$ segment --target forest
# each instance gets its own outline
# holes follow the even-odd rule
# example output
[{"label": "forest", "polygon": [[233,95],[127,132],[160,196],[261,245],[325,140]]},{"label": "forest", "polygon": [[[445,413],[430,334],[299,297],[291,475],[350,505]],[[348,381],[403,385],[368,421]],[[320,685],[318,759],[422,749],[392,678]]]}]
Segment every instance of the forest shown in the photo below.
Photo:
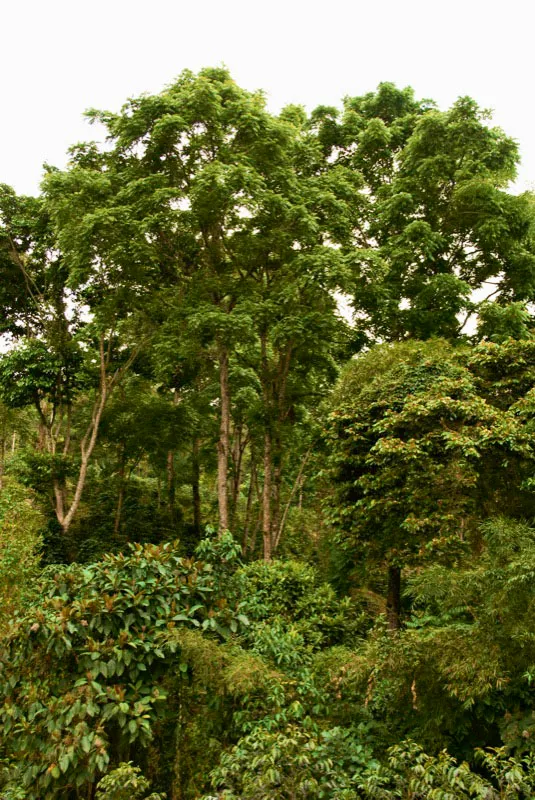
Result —
[{"label": "forest", "polygon": [[22,196],[0,183],[0,799],[5,800],[449,800],[535,798],[535,193],[514,191],[519,147],[471,97],[461,97],[447,110],[391,83],[311,112],[296,104],[272,114],[262,93],[241,89],[223,67],[184,72],[162,92],[129,99],[119,112],[87,111],[103,141],[75,144],[65,170],[46,165],[39,196]]}]

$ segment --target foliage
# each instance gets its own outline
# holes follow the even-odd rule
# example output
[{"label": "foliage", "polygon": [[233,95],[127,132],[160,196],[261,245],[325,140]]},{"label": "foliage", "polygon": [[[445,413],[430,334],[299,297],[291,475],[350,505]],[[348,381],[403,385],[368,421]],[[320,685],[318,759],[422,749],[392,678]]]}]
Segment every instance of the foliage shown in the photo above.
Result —
[{"label": "foliage", "polygon": [[141,768],[133,766],[131,762],[121,764],[102,778],[97,787],[96,800],[142,800],[164,800],[165,796],[157,793],[145,794],[148,791],[150,783],[141,775]]},{"label": "foliage", "polygon": [[[330,425],[331,460],[337,491],[330,509],[330,518],[337,526],[342,540],[350,551],[357,547],[370,563],[386,563],[391,569],[419,565],[430,559],[455,562],[469,541],[476,542],[478,522],[510,504],[511,513],[529,513],[532,507],[530,494],[525,491],[533,457],[528,394],[515,405],[508,401],[509,385],[519,370],[519,362],[512,366],[511,350],[525,359],[521,374],[529,382],[533,344],[530,338],[524,342],[508,342],[502,345],[481,345],[473,351],[455,348],[440,340],[389,345],[374,349],[348,366],[335,398]],[[490,384],[490,374],[501,369],[501,381]],[[506,474],[510,479],[506,499],[501,491]]]},{"label": "foliage", "polygon": [[[330,584],[321,582],[317,570],[303,562],[277,560],[272,562],[253,562],[237,571],[230,587],[230,595],[234,593],[250,623],[244,634],[248,641],[269,649],[269,640],[274,639],[279,649],[288,636],[288,653],[295,653],[298,640],[314,650],[345,642],[354,645],[367,626],[367,618],[362,608],[348,598],[338,598]],[[277,649],[279,661],[283,655]]]},{"label": "foliage", "polygon": [[[119,112],[89,111],[105,130],[106,142],[75,145],[66,170],[47,167],[42,197],[27,199],[0,185],[0,603],[0,793],[5,800],[108,800],[319,798],[342,800],[530,797],[535,793],[533,756],[535,651],[533,626],[535,370],[535,201],[509,191],[518,160],[517,145],[468,97],[445,110],[387,82],[361,97],[346,97],[341,108],[290,106],[273,115],[262,93],[244,90],[220,67],[184,72],[161,93],[131,98]],[[351,325],[341,304],[355,312]]]},{"label": "foliage", "polygon": [[408,336],[421,339],[440,336],[455,340],[479,303],[474,303],[473,290],[480,289],[480,297],[500,296],[500,302],[525,301],[533,296],[534,265],[534,208],[530,195],[513,196],[504,190],[515,173],[518,156],[516,143],[501,130],[488,125],[489,113],[479,108],[471,98],[459,98],[448,111],[439,111],[429,103],[416,101],[410,90],[399,90],[390,84],[382,84],[375,95],[345,99],[343,113],[317,114],[320,134],[334,168],[347,161],[362,171],[369,189],[361,210],[361,223],[355,232],[354,246],[348,252],[348,261],[354,269],[354,307],[358,314],[357,324],[368,339],[401,340]]},{"label": "foliage", "polygon": [[496,303],[489,302],[480,304],[478,310],[478,338],[499,343],[504,343],[510,339],[528,339],[530,332],[530,315],[524,302],[512,302],[505,305],[500,305]]},{"label": "foliage", "polygon": [[453,755],[472,760],[474,747],[504,745],[519,756],[531,752],[534,733],[533,692],[534,636],[532,618],[533,597],[531,589],[534,571],[533,559],[535,536],[532,527],[502,518],[483,525],[483,540],[479,556],[467,555],[453,569],[448,565],[433,564],[413,573],[408,582],[407,595],[411,602],[412,613],[404,628],[393,636],[379,623],[357,652],[347,650],[323,651],[316,660],[315,671],[321,675],[341,713],[351,714],[362,703],[370,719],[377,724],[383,743],[393,743],[408,735],[431,751],[438,747],[447,747]]},{"label": "foliage", "polygon": [[36,596],[35,583],[39,574],[39,561],[41,545],[40,533],[44,519],[34,497],[21,486],[10,479],[5,481],[0,496],[0,635],[5,633],[10,617],[28,607]]},{"label": "foliage", "polygon": [[444,750],[436,756],[429,756],[419,745],[409,740],[389,749],[388,767],[383,767],[367,776],[362,787],[367,798],[415,798],[432,798],[436,800],[452,800],[456,798],[476,798],[482,800],[530,797],[535,784],[535,765],[532,757],[521,759],[508,758],[504,748],[478,752],[478,760],[488,772],[488,777],[484,777],[465,762],[459,763]]},{"label": "foliage", "polygon": [[288,800],[297,796],[305,798],[337,798],[341,800],[356,800],[359,796],[358,789],[366,769],[373,765],[372,754],[366,743],[359,742],[358,731],[337,729],[321,730],[314,726],[309,729],[291,723],[280,730],[271,730],[259,727],[238,742],[236,746],[222,757],[220,766],[213,772],[212,781],[225,800],[250,800],[261,797],[278,798]]},{"label": "foliage", "polygon": [[213,607],[214,579],[210,565],[180,558],[175,545],[133,547],[128,555],[107,556],[103,561],[84,568],[76,566],[50,570],[41,589],[42,599],[38,607],[23,614],[3,643],[1,682],[3,704],[1,712],[4,734],[9,736],[10,755],[14,760],[14,772],[31,797],[53,798],[92,781],[107,770],[108,765],[135,742],[145,748],[152,738],[155,721],[166,699],[161,684],[169,668],[180,669],[180,650],[172,635],[175,628],[184,625],[225,636],[233,614],[222,605]]}]

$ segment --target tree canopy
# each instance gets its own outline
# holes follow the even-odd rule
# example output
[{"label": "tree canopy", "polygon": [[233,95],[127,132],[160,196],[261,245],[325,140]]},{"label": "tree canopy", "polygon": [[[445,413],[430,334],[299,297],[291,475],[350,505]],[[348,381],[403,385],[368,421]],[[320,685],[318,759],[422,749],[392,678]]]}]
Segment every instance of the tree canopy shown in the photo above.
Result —
[{"label": "tree canopy", "polygon": [[529,799],[535,791],[533,653],[535,349],[535,207],[533,195],[512,190],[519,154],[516,144],[472,98],[460,97],[448,110],[385,81],[372,92],[308,111],[298,104],[270,112],[264,93],[242,89],[224,66],[184,72],[161,92],[130,98],[119,111],[89,110],[105,140],[74,144],[65,170],[46,166],[40,197],[22,197],[0,184],[0,797],[4,800],[385,800]]}]

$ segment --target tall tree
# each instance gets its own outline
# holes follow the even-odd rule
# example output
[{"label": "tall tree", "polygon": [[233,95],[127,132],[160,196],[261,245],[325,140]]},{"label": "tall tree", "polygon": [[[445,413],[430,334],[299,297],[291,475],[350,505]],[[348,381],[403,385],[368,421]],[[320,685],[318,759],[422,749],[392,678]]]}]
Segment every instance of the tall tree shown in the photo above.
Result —
[{"label": "tall tree", "polygon": [[[334,245],[347,241],[354,222],[355,177],[351,171],[320,169],[324,157],[301,109],[289,109],[277,119],[266,111],[262,95],[241,90],[224,69],[207,69],[196,75],[186,72],[162,94],[130,101],[121,113],[92,112],[91,116],[107,126],[109,145],[104,151],[87,144],[74,149],[70,170],[63,175],[51,174],[47,183],[59,227],[59,239],[81,276],[104,274],[115,287],[130,285],[129,298],[136,291],[149,302],[153,319],[162,322],[177,309],[184,323],[180,335],[193,339],[217,369],[219,426],[217,449],[219,527],[221,532],[230,526],[232,507],[229,485],[233,447],[232,374],[239,366],[239,349],[258,348],[257,368],[262,389],[265,421],[264,452],[264,531],[271,529],[272,474],[276,491],[281,479],[273,465],[272,422],[288,417],[288,371],[297,351],[296,339],[306,342],[305,328],[319,330],[316,314],[326,314],[334,325],[335,307],[331,294],[340,281],[340,254]],[[280,301],[293,310],[283,337],[279,314],[277,335],[270,314]],[[311,312],[306,323],[304,308]],[[266,543],[266,558],[272,552]]]},{"label": "tall tree", "polygon": [[[132,328],[132,322],[124,323],[124,315],[109,294],[110,287],[91,279],[83,283],[58,244],[53,215],[43,199],[18,197],[7,187],[3,187],[0,196],[0,266],[5,278],[2,300],[4,307],[4,332],[10,336],[11,347],[0,357],[1,391],[5,403],[12,408],[33,407],[37,415],[38,427],[37,448],[45,459],[50,482],[51,499],[56,517],[64,533],[68,531],[79,507],[91,458],[95,449],[102,415],[109,397],[132,360],[136,347],[117,355],[118,345],[125,347],[126,339],[120,340],[120,333]],[[83,393],[85,401],[78,405],[79,414],[73,419],[73,409]],[[88,399],[90,411],[87,419],[85,413]]]},{"label": "tall tree", "polygon": [[[520,351],[531,366],[521,372],[531,374],[533,342],[487,347],[481,351],[455,350],[442,340],[383,346],[356,360],[346,371],[338,391],[331,420],[334,477],[338,488],[330,512],[348,549],[354,554],[356,546],[368,564],[383,563],[388,570],[387,611],[392,629],[400,626],[401,568],[424,563],[427,558],[454,560],[463,541],[476,546],[480,521],[507,509],[517,515],[533,512],[533,502],[525,482],[531,472],[534,456],[530,426],[531,393],[512,403],[501,383],[491,393],[476,373],[500,368],[513,350]],[[507,498],[501,489],[507,484]]]},{"label": "tall tree", "polygon": [[398,90],[390,84],[382,84],[376,93],[346,100],[342,117],[333,110],[319,109],[314,116],[331,162],[350,164],[363,175],[368,189],[362,222],[354,231],[354,246],[347,255],[355,270],[354,304],[359,326],[369,339],[401,340],[410,337],[423,339],[433,336],[457,337],[483,298],[493,297],[502,303],[532,299],[535,283],[535,238],[533,198],[528,194],[514,196],[505,190],[514,177],[519,156],[516,143],[501,130],[488,126],[489,113],[480,109],[471,98],[461,98],[446,112],[437,111],[429,102],[416,103],[410,90]]}]

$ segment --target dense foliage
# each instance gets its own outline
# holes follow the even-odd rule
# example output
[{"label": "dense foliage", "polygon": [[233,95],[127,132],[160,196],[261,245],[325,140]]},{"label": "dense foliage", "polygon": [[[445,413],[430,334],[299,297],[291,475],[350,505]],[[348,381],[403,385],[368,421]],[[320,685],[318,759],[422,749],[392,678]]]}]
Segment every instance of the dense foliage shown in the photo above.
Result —
[{"label": "dense foliage", "polygon": [[66,170],[47,167],[40,197],[26,198],[0,185],[0,797],[4,800],[383,800],[526,799],[535,795],[535,482],[535,201],[510,190],[519,156],[516,145],[471,98],[461,98],[447,111],[387,82],[371,93],[308,112],[298,105],[270,114],[263,95],[239,88],[223,67],[183,74],[160,94],[131,98],[119,112],[89,111],[107,140],[74,145]]}]

